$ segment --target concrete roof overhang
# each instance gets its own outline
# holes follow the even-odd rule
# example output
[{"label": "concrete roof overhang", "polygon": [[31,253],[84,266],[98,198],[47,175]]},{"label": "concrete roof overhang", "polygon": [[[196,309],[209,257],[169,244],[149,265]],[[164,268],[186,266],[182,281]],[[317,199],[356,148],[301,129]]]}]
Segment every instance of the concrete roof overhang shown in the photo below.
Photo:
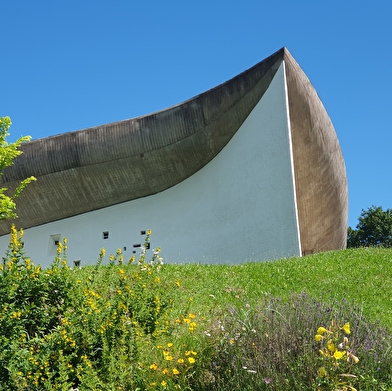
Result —
[{"label": "concrete roof overhang", "polygon": [[[22,146],[23,153],[3,174],[1,185],[13,190],[22,179],[34,175],[38,180],[27,187],[18,200],[18,227],[28,228],[154,194],[176,185],[199,170],[215,157],[230,140],[264,94],[280,65],[285,64],[300,233],[302,249],[307,253],[345,247],[347,220],[347,183],[344,161],[334,128],[324,107],[309,80],[285,47],[272,55],[236,77],[183,103],[149,115],[82,130],[34,140]],[[0,236],[9,233],[11,221],[2,221],[0,225]]]}]

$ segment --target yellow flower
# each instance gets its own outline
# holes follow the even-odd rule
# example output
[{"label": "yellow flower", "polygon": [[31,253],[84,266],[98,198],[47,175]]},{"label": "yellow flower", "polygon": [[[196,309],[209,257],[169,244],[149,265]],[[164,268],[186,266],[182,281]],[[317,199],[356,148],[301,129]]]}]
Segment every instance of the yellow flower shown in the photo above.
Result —
[{"label": "yellow flower", "polygon": [[162,379],[161,384],[164,388],[167,384],[167,382],[163,380]]},{"label": "yellow flower", "polygon": [[195,363],[195,359],[192,357],[188,357],[188,361],[190,364],[194,364]]},{"label": "yellow flower", "polygon": [[337,349],[334,353],[334,358],[337,360],[341,359],[345,354],[347,352],[343,351],[339,351]]},{"label": "yellow flower", "polygon": [[162,374],[168,374],[169,372],[167,368],[166,368],[162,370]]},{"label": "yellow flower", "polygon": [[157,364],[155,363],[154,363],[150,365],[150,369],[153,370],[157,370],[158,368]]},{"label": "yellow flower", "polygon": [[180,287],[181,285],[178,279],[177,281],[176,279],[175,283],[177,287]]},{"label": "yellow flower", "polygon": [[175,368],[174,367],[172,371],[174,375],[178,375],[180,372]]},{"label": "yellow flower", "polygon": [[315,340],[319,342],[320,341],[324,338],[323,337],[321,334],[316,334],[315,339]]},{"label": "yellow flower", "polygon": [[169,355],[165,355],[165,360],[170,361],[174,360],[173,359],[173,357]]},{"label": "yellow flower", "polygon": [[20,319],[22,314],[21,311],[15,311],[17,312],[13,312],[11,316],[12,319]]},{"label": "yellow flower", "polygon": [[350,334],[350,325],[348,321],[342,328],[346,334]]},{"label": "yellow flower", "polygon": [[329,340],[327,343],[327,347],[329,351],[333,353],[334,351],[335,353],[336,349],[335,345],[332,340]]},{"label": "yellow flower", "polygon": [[328,330],[323,327],[319,327],[317,331],[317,334],[323,335],[324,333],[328,331]]},{"label": "yellow flower", "polygon": [[180,358],[176,361],[180,364],[184,363],[184,359]]},{"label": "yellow flower", "polygon": [[173,345],[173,343],[168,343],[167,345],[168,347],[172,347]]}]

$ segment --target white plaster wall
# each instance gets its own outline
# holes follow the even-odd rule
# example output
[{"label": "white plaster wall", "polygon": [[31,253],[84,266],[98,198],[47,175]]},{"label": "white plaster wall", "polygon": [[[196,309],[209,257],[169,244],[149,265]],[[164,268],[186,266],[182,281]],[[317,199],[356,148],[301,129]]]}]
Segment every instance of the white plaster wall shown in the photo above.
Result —
[{"label": "white plaster wall", "polygon": [[[102,247],[110,254],[121,248],[126,258],[132,257],[134,244],[143,243],[144,237],[139,231],[152,228],[151,247],[161,246],[165,262],[235,263],[276,259],[301,254],[295,197],[284,67],[283,63],[264,96],[226,147],[205,167],[181,183],[158,194],[26,230],[24,239],[26,252],[34,262],[49,265],[55,257],[55,246],[52,234],[68,238],[68,259],[70,264],[79,258],[83,264],[95,262]],[[4,254],[10,237],[4,235],[0,240],[0,251]],[[102,239],[103,231],[109,231],[109,239]]]}]

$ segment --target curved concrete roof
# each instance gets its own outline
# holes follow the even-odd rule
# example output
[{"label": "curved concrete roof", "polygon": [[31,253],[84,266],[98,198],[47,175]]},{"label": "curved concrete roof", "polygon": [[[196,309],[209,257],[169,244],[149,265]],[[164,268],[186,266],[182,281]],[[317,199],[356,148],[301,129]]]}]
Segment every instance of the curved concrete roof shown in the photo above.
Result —
[{"label": "curved concrete roof", "polygon": [[[28,228],[157,193],[177,184],[192,175],[215,157],[236,132],[266,91],[279,66],[284,62],[286,72],[300,231],[302,249],[307,253],[345,247],[347,222],[347,184],[344,161],[333,126],[325,109],[308,79],[286,48],[282,48],[271,56],[230,80],[181,104],[150,115],[32,141],[22,146],[23,154],[15,160],[15,164],[5,170],[2,179],[2,186],[14,189],[20,181],[33,174],[38,180],[27,187],[18,201],[18,226]],[[0,235],[8,233],[11,222],[4,221],[0,223]]]}]

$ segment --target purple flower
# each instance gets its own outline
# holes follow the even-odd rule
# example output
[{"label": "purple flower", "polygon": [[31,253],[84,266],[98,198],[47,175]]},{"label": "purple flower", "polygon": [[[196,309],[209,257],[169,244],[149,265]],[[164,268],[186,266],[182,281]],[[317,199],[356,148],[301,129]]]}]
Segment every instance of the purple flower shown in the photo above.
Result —
[{"label": "purple flower", "polygon": [[270,384],[271,380],[270,378],[265,378],[263,379],[266,384]]}]

